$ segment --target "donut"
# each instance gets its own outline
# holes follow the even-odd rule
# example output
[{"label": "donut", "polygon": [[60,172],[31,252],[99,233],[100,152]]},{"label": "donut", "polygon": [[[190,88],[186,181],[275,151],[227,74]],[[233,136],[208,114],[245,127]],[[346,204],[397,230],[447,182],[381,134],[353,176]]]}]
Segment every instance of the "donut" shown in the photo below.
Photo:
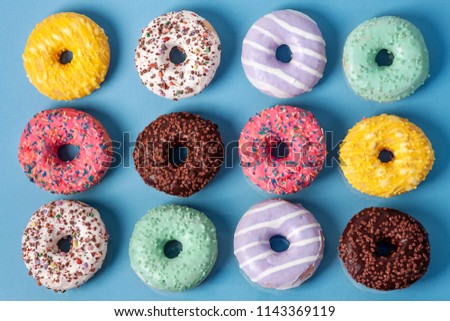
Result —
[{"label": "donut", "polygon": [[[102,28],[89,18],[81,14],[70,12],[61,12],[48,17],[38,24],[29,36],[23,55],[23,63],[27,76],[32,84],[44,95],[55,100],[70,100],[86,96],[99,87],[104,80],[110,63],[110,49],[107,37]],[[72,53],[72,58],[67,60],[65,55]]]},{"label": "donut", "polygon": [[357,283],[369,288],[384,291],[400,289],[408,287],[419,279],[426,273],[430,259],[430,246],[427,232],[419,222],[409,215],[394,209],[371,207],[361,211],[349,221],[340,239],[339,246],[339,255],[348,273]]},{"label": "donut", "polygon": [[[410,22],[399,17],[385,16],[371,19],[363,23],[351,32],[345,43],[343,55],[343,66],[348,82],[355,93],[365,99],[380,102],[389,102],[402,99],[412,94],[423,84],[429,75],[429,57],[427,47],[420,31]],[[386,62],[377,62],[384,52]]]},{"label": "donut", "polygon": [[[324,247],[324,238],[320,225],[311,213],[299,204],[294,204],[281,199],[271,199],[259,203],[251,207],[243,216],[239,222],[234,235],[234,253],[242,270],[251,281],[263,287],[281,290],[289,289],[300,285],[314,274],[322,259]],[[270,241],[273,236],[283,236],[289,243],[288,250],[277,252],[271,248]]]},{"label": "donut", "polygon": [[[25,127],[22,133],[18,150],[19,161],[24,172],[29,179],[40,187],[52,193],[68,195],[85,191],[98,183],[105,174],[111,163],[112,157],[112,145],[110,137],[99,121],[87,113],[70,108],[60,108],[41,111],[34,116]],[[74,145],[79,147],[79,154],[71,161],[64,162],[58,155],[59,148],[65,145]]]},{"label": "donut", "polygon": [[[83,202],[71,200],[58,200],[45,204],[32,215],[24,231],[22,239],[22,256],[30,275],[36,280],[38,285],[42,285],[57,292],[79,287],[91,278],[101,267],[107,251],[108,234],[98,211]],[[71,237],[70,249],[64,251],[59,248],[59,242]]]},{"label": "donut", "polygon": [[[292,10],[282,10],[269,13],[261,18],[250,28],[243,41],[241,61],[246,75],[251,84],[264,94],[279,98],[290,98],[310,91],[322,77],[326,62],[325,42],[315,21],[308,16],[298,11]],[[287,44],[291,53],[291,60],[286,63],[278,60],[276,56],[277,48]]]},{"label": "donut", "polygon": [[[346,179],[356,189],[365,194],[386,198],[401,194],[415,189],[426,177],[433,165],[435,157],[431,143],[421,129],[406,119],[393,115],[381,115],[363,119],[350,129],[340,146],[340,166]],[[388,159],[382,159],[383,153],[388,155]]]},{"label": "donut", "polygon": [[[281,194],[287,194],[294,193],[307,187],[313,182],[323,166],[326,155],[326,148],[323,131],[311,112],[296,107],[279,105],[264,110],[251,118],[244,127],[241,133],[239,141],[239,154],[243,171],[252,183],[270,193]],[[273,155],[274,150],[283,145],[288,148],[288,153],[281,158]]]},{"label": "donut", "polygon": [[[210,23],[202,17],[191,11],[182,10],[164,14],[151,21],[147,27],[143,29],[135,54],[135,60],[136,68],[143,84],[155,94],[168,99],[176,100],[193,96],[200,93],[210,84],[220,64],[221,52],[221,43],[218,35]],[[184,62],[171,61],[171,51],[175,48],[185,56]]]},{"label": "donut", "polygon": [[[131,237],[129,251],[131,266],[134,271],[144,283],[155,289],[167,291],[178,292],[191,289],[202,283],[212,270],[218,254],[218,246],[215,226],[202,212],[186,206],[172,205],[165,205],[151,210],[137,222]],[[177,255],[168,255],[167,246],[174,242],[178,243],[179,249]]]},{"label": "donut", "polygon": [[[179,112],[162,115],[148,125],[138,136],[133,154],[135,168],[146,184],[165,193],[182,197],[188,197],[204,188],[216,174],[223,162],[224,154],[224,149],[218,126],[212,122],[197,115],[184,112]],[[185,162],[176,163],[171,160],[171,154],[177,148],[186,148],[188,152]]]}]

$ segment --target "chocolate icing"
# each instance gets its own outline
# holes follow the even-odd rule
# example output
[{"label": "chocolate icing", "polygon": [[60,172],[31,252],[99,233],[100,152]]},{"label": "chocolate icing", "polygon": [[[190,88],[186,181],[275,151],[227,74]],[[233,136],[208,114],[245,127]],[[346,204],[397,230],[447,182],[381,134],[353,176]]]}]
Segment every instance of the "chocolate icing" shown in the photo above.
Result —
[{"label": "chocolate icing", "polygon": [[[347,225],[340,240],[339,251],[339,256],[342,260],[350,276],[357,282],[367,287],[385,291],[406,288],[423,276],[427,270],[430,259],[430,247],[427,232],[421,224],[411,216],[394,209],[372,207],[364,209],[353,217]],[[390,253],[380,253],[376,246],[382,243],[390,248]]]},{"label": "chocolate icing", "polygon": [[[138,136],[133,154],[134,161],[136,169],[145,182],[149,185],[168,194],[183,197],[188,197],[204,188],[219,170],[223,162],[224,150],[220,134],[217,125],[196,115],[185,112],[179,112],[160,116],[146,127]],[[170,149],[181,146],[188,149],[187,157],[184,163],[180,165],[175,164],[170,161]]]}]

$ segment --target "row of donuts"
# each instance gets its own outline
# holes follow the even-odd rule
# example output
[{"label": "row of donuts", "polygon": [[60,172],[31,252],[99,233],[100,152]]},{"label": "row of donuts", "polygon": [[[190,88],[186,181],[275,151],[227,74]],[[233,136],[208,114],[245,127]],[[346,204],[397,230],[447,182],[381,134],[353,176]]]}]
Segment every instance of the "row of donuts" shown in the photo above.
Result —
[{"label": "row of donuts", "polygon": [[[322,260],[324,249],[324,236],[320,225],[313,215],[302,206],[280,199],[269,199],[252,206],[242,217],[237,226],[234,236],[234,253],[246,278],[261,287],[279,290],[285,290],[299,286],[313,275]],[[132,269],[144,283],[157,290],[177,292],[192,289],[204,281],[210,273],[218,257],[218,243],[215,226],[204,213],[189,207],[177,205],[165,205],[151,210],[137,222],[129,244],[129,253]],[[97,210],[80,201],[58,200],[44,205],[34,213],[23,234],[22,245],[23,258],[31,276],[36,279],[37,283],[57,292],[79,287],[91,278],[101,267],[107,251],[108,234]],[[359,286],[380,291],[398,290],[408,287],[426,274],[430,258],[430,247],[427,232],[420,223],[409,215],[396,210],[384,208],[367,208],[355,215],[348,223],[339,241],[339,256],[348,274]],[[280,236],[287,244],[286,248],[276,249],[271,241]],[[68,242],[69,237],[71,245],[67,250],[61,250],[61,242]]]},{"label": "row of donuts", "polygon": [[[85,191],[99,182],[110,167],[113,157],[113,151],[111,139],[101,123],[88,113],[70,108],[60,108],[41,111],[30,120],[23,130],[18,150],[19,161],[27,177],[38,186],[52,193],[68,195]],[[298,107],[279,105],[264,110],[252,117],[243,128],[239,140],[238,148],[241,167],[244,173],[253,184],[270,193],[283,195],[295,193],[310,186],[322,169],[327,154],[323,130],[312,113]],[[435,159],[432,144],[420,128],[406,119],[391,115],[384,114],[364,119],[351,128],[340,146],[340,166],[345,177],[354,188],[369,195],[387,198],[413,190],[424,180],[431,169]],[[165,193],[182,197],[188,197],[204,188],[219,171],[224,161],[224,147],[218,126],[209,120],[187,112],[177,112],[162,115],[153,121],[138,135],[133,153],[135,167],[145,183]],[[69,144],[79,146],[79,152],[71,162],[60,159],[58,152],[61,147]],[[187,149],[186,159],[174,158],[174,150],[181,147]]]},{"label": "row of donuts", "polygon": [[[61,12],[48,17],[38,24],[29,36],[23,55],[24,66],[30,82],[43,94],[54,100],[70,100],[88,95],[104,81],[110,62],[110,50],[107,36],[101,27],[84,15],[71,12]],[[174,100],[191,97],[206,88],[213,79],[221,60],[221,43],[218,35],[211,24],[202,17],[191,11],[183,10],[164,14],[154,19],[142,31],[135,53],[135,65],[142,82],[148,89],[159,96]],[[254,23],[243,40],[241,61],[248,80],[261,92],[277,98],[289,98],[311,91],[322,77],[326,62],[325,41],[319,28],[313,19],[301,12],[289,9],[271,12]],[[363,98],[380,102],[389,102],[407,97],[423,84],[429,75],[429,60],[427,48],[421,32],[411,23],[399,17],[385,16],[367,20],[350,33],[344,46],[343,59],[344,70],[351,88]],[[277,50],[284,46],[288,48],[289,54],[285,61],[277,59]]]},{"label": "row of donuts", "polygon": [[[242,218],[235,235],[235,253],[245,274],[254,282],[265,287],[283,289],[297,286],[312,275],[322,259],[324,241],[320,226],[311,214],[299,205],[280,200],[268,200],[251,208]],[[79,286],[87,280],[101,267],[106,251],[108,235],[98,212],[87,205],[76,201],[57,201],[45,205],[32,216],[24,232],[22,251],[25,264],[38,283],[59,291]],[[173,205],[152,210],[137,223],[130,244],[130,256],[133,269],[145,282],[155,288],[173,291],[181,291],[198,285],[209,274],[217,255],[217,240],[214,227],[204,214],[189,208]],[[364,210],[352,219],[341,238],[340,255],[351,276],[358,282],[372,288],[383,290],[399,289],[408,286],[424,274],[428,266],[430,249],[427,234],[421,225],[408,215],[391,209],[374,208]],[[41,112],[24,130],[23,140],[30,143],[19,150],[20,159],[34,157],[39,176],[31,178],[43,188],[60,193],[80,191],[93,186],[107,170],[100,170],[109,159],[110,141],[100,123],[84,112],[66,108]],[[136,168],[147,183],[167,193],[186,197],[201,189],[220,167],[223,156],[217,126],[209,121],[188,113],[174,113],[161,116],[140,133],[134,153]],[[291,106],[276,106],[256,115],[243,130],[240,141],[241,159],[245,153],[243,146],[250,144],[249,150],[256,154],[258,171],[250,172],[259,175],[256,181],[267,180],[268,191],[282,193],[307,187],[311,183],[312,171],[322,166],[326,152],[320,148],[323,132],[311,113]],[[377,180],[378,171],[368,171],[365,175],[376,175],[371,181],[373,193],[396,193],[416,187],[409,181],[401,180],[395,171],[407,171],[409,177],[418,180],[428,170],[432,149],[427,150],[426,138],[419,129],[407,121],[394,116],[381,115],[381,121],[365,120],[349,131],[356,136],[343,143],[352,146],[348,151],[348,155],[372,154],[372,149],[361,149],[370,145],[377,137],[368,137],[371,133],[386,132],[389,137],[395,136],[399,149],[397,160],[400,164],[393,167]],[[261,124],[270,133],[284,140],[287,132],[287,121],[301,130],[291,139],[299,139],[312,145],[302,155],[305,159],[272,158],[272,154],[259,145],[263,141],[249,134],[249,129]],[[187,164],[178,166],[169,162],[163,144],[181,142],[170,136],[175,132],[184,137],[204,137],[209,144],[207,149],[184,143],[195,151]],[[53,138],[64,139],[69,135],[80,140],[80,155],[71,162],[63,162],[57,156]],[[289,249],[279,254],[270,248],[270,239],[279,234],[289,242]],[[164,249],[175,242],[181,248],[175,261]],[[71,243],[66,253],[58,244],[69,238]],[[381,168],[386,165],[374,155],[373,160]],[[408,157],[412,157],[414,167],[401,168],[410,161]],[[397,142],[401,137],[415,138],[411,141]],[[376,126],[387,125],[388,129],[379,131]],[[289,149],[302,151],[301,146],[294,145]],[[189,176],[190,167],[199,178]],[[261,135],[261,127],[250,132]],[[341,162],[344,174],[349,165]],[[276,170],[280,172],[276,177],[270,176]],[[378,248],[383,246],[388,248],[386,253]],[[387,188],[383,182],[391,178]],[[363,262],[368,269],[359,269]],[[270,124],[263,120],[278,120]],[[242,169],[253,168],[244,164]],[[212,166],[218,159],[219,166]]]},{"label": "row of donuts", "polygon": [[[99,182],[110,165],[112,151],[109,137],[100,123],[87,113],[66,108],[40,112],[32,119],[23,132],[19,149],[19,158],[25,172],[32,181],[53,193],[70,194],[83,191]],[[289,106],[277,106],[263,111],[251,119],[242,132],[240,142],[240,155],[246,175],[260,187],[277,194],[288,194],[309,186],[322,167],[326,152],[323,143],[323,131],[309,111]],[[60,291],[81,285],[100,268],[106,251],[107,233],[97,211],[84,204],[74,201],[58,201],[46,205],[34,214],[24,233],[22,250],[25,263],[39,283]],[[177,291],[195,287],[209,274],[217,255],[217,241],[214,227],[204,215],[191,209],[168,206],[152,211],[137,224],[130,245],[130,256],[133,269],[148,284],[156,288]],[[144,84],[157,94],[172,99],[189,97],[203,90],[212,79],[220,61],[220,42],[210,23],[192,12],[182,11],[157,17],[143,32],[135,55],[136,66]],[[262,215],[243,216],[243,228],[235,233],[237,238],[250,235],[258,239],[242,243],[235,251],[241,267],[249,278],[262,286],[283,289],[297,286],[312,275],[320,262],[323,251],[323,234],[313,216],[301,207],[279,200],[273,200],[275,204],[282,203],[291,213],[280,211],[265,213],[273,204],[260,204],[249,210]],[[320,78],[325,64],[324,41],[315,23],[307,16],[291,10],[284,10],[264,16],[252,27],[244,41],[242,61],[247,77],[260,90],[275,97],[286,98],[311,90]],[[139,135],[137,147],[133,155],[137,169],[146,183],[166,193],[186,197],[202,189],[217,172],[223,159],[222,144],[217,126],[207,120],[188,113],[172,113],[158,118]],[[48,22],[60,26],[71,25],[75,30],[64,28],[43,45],[42,40],[49,32],[46,24],[37,27],[30,37],[24,55],[24,65],[30,80],[39,90],[54,99],[73,99],[89,94],[103,81],[109,62],[109,46],[103,30],[86,17],[71,13],[61,13],[48,18]],[[341,256],[350,274],[359,282],[376,289],[388,290],[406,287],[425,274],[429,259],[429,246],[426,233],[419,223],[405,214],[398,215],[386,209],[367,209],[373,218],[356,219],[348,225],[355,235],[341,237],[352,241],[349,246],[340,245]],[[348,151],[348,163],[354,165],[347,178],[354,187],[370,194],[385,197],[396,195],[414,188],[423,180],[433,164],[434,154],[427,138],[418,127],[396,116],[380,115],[355,125],[353,141],[361,140],[366,144],[357,144]],[[385,101],[400,99],[414,91],[428,75],[428,55],[420,34],[413,26],[400,18],[385,17],[369,21],[367,25],[378,26],[377,34],[392,29],[395,35],[420,49],[420,56],[407,56],[402,63],[415,73],[400,79],[408,85],[394,83],[391,88],[374,84],[362,92],[376,92],[374,100]],[[81,61],[62,62],[67,37],[75,33],[88,34],[93,30],[86,42],[106,53],[90,66],[84,66]],[[167,162],[169,149],[198,140],[181,141],[182,137],[199,137],[199,143],[214,142],[214,146],[201,145],[200,154],[188,153],[192,156],[183,167]],[[284,43],[292,44],[292,64],[281,64],[276,61],[275,50],[251,38],[251,32],[261,32],[259,39],[269,38],[278,46]],[[406,72],[402,69],[375,67],[373,58],[353,75],[345,68],[350,84],[357,91],[350,78],[365,75],[373,80],[372,70],[385,79],[390,72]],[[291,236],[292,249],[277,256],[268,246],[270,237],[278,233]],[[82,147],[76,159],[68,163],[62,162],[57,155],[59,146],[72,143]],[[176,259],[171,260],[164,248],[175,241],[186,247]],[[186,60],[180,64],[169,63],[171,47],[186,53]],[[386,147],[386,138],[371,136],[374,130],[394,134],[399,140]],[[282,143],[288,144],[289,154],[284,157],[272,156],[272,149]],[[369,152],[372,157],[363,159],[372,167],[363,173],[357,149]],[[377,243],[386,243],[396,249],[388,256],[376,252]],[[52,82],[52,74],[85,80],[74,84],[69,81]],[[360,275],[355,269],[355,258],[363,256],[367,267]],[[378,155],[385,150],[392,153],[396,160],[381,164]],[[71,237],[71,248],[66,252],[59,250],[58,241]],[[186,267],[186,263],[202,256],[201,270]],[[372,180],[358,184],[366,173],[379,175],[371,189]],[[171,222],[183,220],[183,230],[192,232],[179,234]],[[309,257],[298,257],[295,248],[308,246]],[[155,226],[160,239],[148,239],[148,229]],[[358,58],[362,53],[350,41],[348,50]],[[74,43],[75,56],[90,47]],[[277,229],[294,222],[300,231]],[[179,276],[165,279],[164,268]],[[152,248],[151,256],[141,252],[149,243]],[[352,63],[344,49],[344,67]],[[37,74],[40,65],[48,74],[43,78]],[[200,245],[191,234],[209,241]],[[55,69],[47,68],[49,56]],[[401,247],[405,239],[415,243]],[[395,238],[399,235],[408,236],[400,241]],[[413,153],[415,146],[420,146],[419,153]],[[69,83],[73,89],[59,87]],[[404,232],[405,220],[411,222]],[[418,154],[425,162],[414,159]],[[267,234],[248,233],[256,230]],[[156,142],[156,149],[147,148]],[[318,60],[310,66],[305,62]],[[314,235],[306,238],[308,230]],[[397,279],[390,274],[396,270]],[[193,152],[196,146],[187,146]],[[264,221],[264,212],[270,219]],[[289,277],[280,279],[280,273]],[[165,130],[170,123],[172,130]],[[199,234],[199,228],[207,233]]]}]

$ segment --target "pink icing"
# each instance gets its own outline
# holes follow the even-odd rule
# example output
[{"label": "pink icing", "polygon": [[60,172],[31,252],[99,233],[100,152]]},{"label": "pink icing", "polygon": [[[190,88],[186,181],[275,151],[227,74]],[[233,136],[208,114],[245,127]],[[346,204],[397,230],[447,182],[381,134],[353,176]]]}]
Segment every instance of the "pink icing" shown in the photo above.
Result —
[{"label": "pink icing", "polygon": [[[19,160],[25,174],[40,187],[53,193],[62,194],[71,194],[85,191],[99,182],[111,164],[112,153],[110,137],[99,121],[87,113],[70,108],[59,108],[61,109],[45,110],[40,112],[33,117],[26,126],[21,136],[18,154]],[[64,162],[58,156],[58,148],[68,144],[79,146],[79,153],[72,161]]]},{"label": "pink icing", "polygon": [[[311,112],[293,106],[276,106],[264,110],[251,118],[242,131],[239,142],[239,153],[244,174],[249,178],[251,182],[268,192],[278,194],[287,194],[294,193],[309,186],[314,180],[322,168],[326,155],[326,147],[322,129]],[[287,156],[283,158],[272,157],[271,151],[277,144],[282,142],[288,146],[289,151]]]}]

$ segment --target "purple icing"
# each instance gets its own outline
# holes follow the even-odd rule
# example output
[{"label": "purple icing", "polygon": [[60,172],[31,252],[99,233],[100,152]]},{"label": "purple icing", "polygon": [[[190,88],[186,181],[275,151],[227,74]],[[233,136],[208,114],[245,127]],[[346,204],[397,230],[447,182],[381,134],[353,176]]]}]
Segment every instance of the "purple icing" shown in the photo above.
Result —
[{"label": "purple icing", "polygon": [[[322,76],[326,62],[325,43],[319,29],[314,21],[302,13],[292,10],[281,10],[272,12],[261,18],[250,28],[244,40],[241,59],[247,78],[259,90],[271,96],[282,98],[290,98],[309,91],[314,87]],[[276,49],[283,44],[288,45],[292,52],[292,60],[288,63],[279,62],[276,57]]]},{"label": "purple icing", "polygon": [[[239,263],[240,267],[252,281],[264,287],[279,289],[287,289],[298,286],[313,274],[320,263],[322,258],[324,245],[323,235],[320,225],[311,213],[300,205],[291,203],[280,199],[271,199],[257,204],[249,209],[240,220],[234,236],[234,251]],[[285,252],[276,252],[271,249],[269,239],[277,234],[286,237],[291,244]]]}]

